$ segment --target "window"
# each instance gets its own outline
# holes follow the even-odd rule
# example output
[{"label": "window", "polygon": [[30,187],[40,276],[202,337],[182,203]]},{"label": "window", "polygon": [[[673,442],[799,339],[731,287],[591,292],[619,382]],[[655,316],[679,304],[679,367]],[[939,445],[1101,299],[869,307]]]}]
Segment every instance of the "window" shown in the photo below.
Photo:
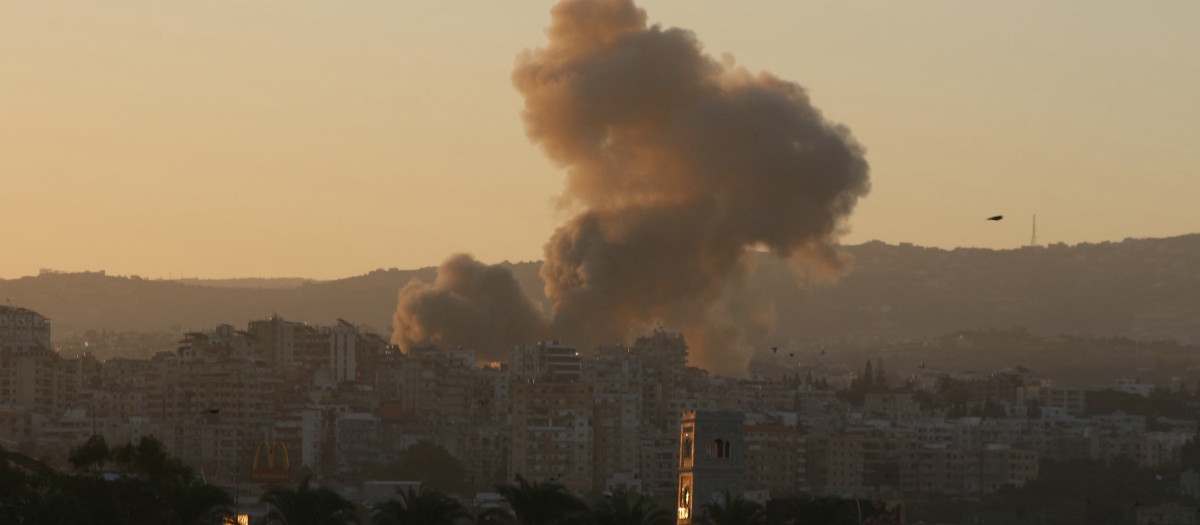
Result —
[{"label": "window", "polygon": [[727,459],[731,457],[731,443],[720,438],[710,441],[708,448],[708,458]]}]

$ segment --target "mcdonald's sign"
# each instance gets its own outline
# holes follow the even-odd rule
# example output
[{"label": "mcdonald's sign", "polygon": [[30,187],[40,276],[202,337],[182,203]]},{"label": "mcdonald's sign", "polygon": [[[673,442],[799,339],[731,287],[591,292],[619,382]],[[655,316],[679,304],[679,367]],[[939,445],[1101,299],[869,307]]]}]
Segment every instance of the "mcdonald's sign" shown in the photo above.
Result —
[{"label": "mcdonald's sign", "polygon": [[[286,447],[282,441],[277,440],[272,446],[265,441],[259,444],[256,450],[251,471],[251,482],[260,483],[273,485],[290,483],[290,463]],[[277,453],[281,458],[280,462],[276,462]],[[265,450],[266,457],[263,462],[263,455]]]}]

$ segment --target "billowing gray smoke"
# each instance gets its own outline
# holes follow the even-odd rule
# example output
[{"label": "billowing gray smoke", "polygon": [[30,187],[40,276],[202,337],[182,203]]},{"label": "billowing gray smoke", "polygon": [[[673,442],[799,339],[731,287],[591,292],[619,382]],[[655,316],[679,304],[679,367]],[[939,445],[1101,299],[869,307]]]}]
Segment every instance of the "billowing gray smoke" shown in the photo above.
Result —
[{"label": "billowing gray smoke", "polygon": [[699,364],[720,371],[744,365],[748,356],[738,348],[738,330],[725,322],[727,311],[719,298],[746,273],[748,251],[760,245],[781,256],[807,258],[822,267],[839,266],[834,246],[840,222],[868,190],[868,168],[861,149],[845,128],[826,122],[798,85],[712,60],[690,31],[646,26],[646,15],[629,0],[566,0],[554,8],[549,47],[523,55],[514,74],[514,82],[526,100],[524,116],[529,136],[569,172],[564,201],[582,210],[555,233],[547,245],[544,269],[547,295],[555,304],[554,331],[561,337],[589,341],[622,340],[658,320],[685,330]]},{"label": "billowing gray smoke", "polygon": [[393,320],[393,341],[407,348],[415,343],[432,342],[451,347],[460,346],[478,351],[482,357],[494,359],[503,358],[514,345],[538,340],[545,330],[544,317],[526,297],[510,271],[503,266],[482,264],[464,253],[450,256],[439,268],[436,280],[432,285],[414,279],[400,291],[398,307]]},{"label": "billowing gray smoke", "polygon": [[694,363],[719,373],[741,374],[750,356],[730,302],[725,300],[747,275],[751,250],[762,248],[817,272],[843,267],[835,245],[840,226],[869,188],[868,169],[862,150],[845,127],[827,122],[798,85],[711,59],[690,31],[647,26],[645,13],[628,0],[564,0],[554,7],[549,46],[522,54],[512,79],[525,98],[524,118],[528,135],[569,172],[562,206],[577,213],[548,240],[542,272],[548,297],[555,305],[550,329],[553,337],[585,346],[623,342],[659,321],[687,335]]}]

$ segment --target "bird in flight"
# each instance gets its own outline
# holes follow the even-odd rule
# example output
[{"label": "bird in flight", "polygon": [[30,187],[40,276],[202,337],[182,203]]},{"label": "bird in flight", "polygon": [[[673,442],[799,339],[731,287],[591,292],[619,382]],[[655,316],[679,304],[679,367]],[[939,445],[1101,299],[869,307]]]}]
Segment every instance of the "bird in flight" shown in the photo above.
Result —
[{"label": "bird in flight", "polygon": [[993,221],[999,221],[1003,219],[1003,215],[997,215],[995,216],[990,217],[986,220]]}]

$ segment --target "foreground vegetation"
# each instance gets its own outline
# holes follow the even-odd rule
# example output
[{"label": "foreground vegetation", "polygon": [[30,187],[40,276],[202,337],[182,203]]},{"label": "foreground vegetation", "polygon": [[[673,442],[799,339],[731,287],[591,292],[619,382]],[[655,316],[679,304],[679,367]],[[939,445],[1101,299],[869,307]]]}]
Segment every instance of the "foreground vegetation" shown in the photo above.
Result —
[{"label": "foreground vegetation", "polygon": [[[0,524],[86,525],[221,525],[233,514],[231,494],[200,479],[191,468],[170,457],[153,437],[111,448],[100,437],[94,437],[70,453],[72,472],[62,473],[27,460],[19,468],[0,460]],[[458,499],[432,486],[400,493],[393,499],[365,509],[331,490],[310,485],[308,477],[295,486],[270,488],[259,500],[269,504],[268,514],[258,522],[264,525],[470,525],[669,525],[675,521],[674,512],[651,499],[620,491],[589,503],[555,482],[534,482],[517,475],[514,483],[496,487],[505,505],[470,510]],[[1042,461],[1039,478],[1022,488],[1009,487],[990,495],[970,499],[942,498],[907,502],[907,522],[1003,524],[1007,523],[1116,525],[1134,523],[1138,507],[1174,503],[1193,505],[1194,501],[1178,493],[1180,471],[1153,471],[1141,469],[1125,458],[1108,463],[1092,460]],[[899,522],[870,508],[870,503],[830,497],[814,498],[804,495],[771,502],[765,506],[728,493],[721,501],[697,509],[697,523],[716,525],[847,525],[859,523],[882,525]],[[1200,444],[1192,441],[1184,449],[1183,468],[1200,469]]]},{"label": "foreground vegetation", "polygon": [[1096,460],[1042,461],[1037,479],[1020,488],[1008,487],[994,494],[975,499],[960,499],[942,498],[909,503],[908,522],[1002,524],[1019,523],[1069,525],[1114,525],[1135,523],[1136,510],[1141,506],[1175,503],[1194,506],[1196,500],[1179,494],[1179,471],[1152,471],[1138,468],[1131,460],[1121,458],[1110,463]]},{"label": "foreground vegetation", "polygon": [[[0,523],[18,525],[218,525],[226,524],[234,512],[231,495],[221,488],[204,482],[192,469],[166,454],[162,444],[152,437],[111,448],[98,436],[71,451],[72,472],[58,472],[30,459],[10,463],[8,452],[0,451]],[[452,496],[435,489],[410,490],[369,509],[358,506],[332,490],[312,486],[307,477],[294,487],[274,487],[259,500],[269,504],[267,515],[257,522],[263,525],[343,525],[368,523],[375,525],[668,525],[675,521],[674,512],[658,505],[653,499],[619,491],[590,504],[555,482],[532,482],[518,475],[513,484],[496,487],[505,505],[472,510]],[[834,499],[793,498],[776,517],[794,525],[835,525],[856,523],[844,502]],[[722,502],[710,504],[698,510],[699,522],[715,525],[767,525],[767,508],[738,496],[726,495]]]},{"label": "foreground vegetation", "polygon": [[[221,524],[231,512],[232,497],[223,490],[200,480],[190,468],[167,455],[160,442],[151,437],[144,437],[136,445],[128,444],[109,449],[102,438],[94,437],[84,445],[72,451],[71,458],[74,473],[63,473],[32,463],[21,469],[11,466],[7,460],[0,462],[0,523],[40,525],[198,525]],[[104,476],[99,471],[106,465],[111,466],[116,476]]]}]

